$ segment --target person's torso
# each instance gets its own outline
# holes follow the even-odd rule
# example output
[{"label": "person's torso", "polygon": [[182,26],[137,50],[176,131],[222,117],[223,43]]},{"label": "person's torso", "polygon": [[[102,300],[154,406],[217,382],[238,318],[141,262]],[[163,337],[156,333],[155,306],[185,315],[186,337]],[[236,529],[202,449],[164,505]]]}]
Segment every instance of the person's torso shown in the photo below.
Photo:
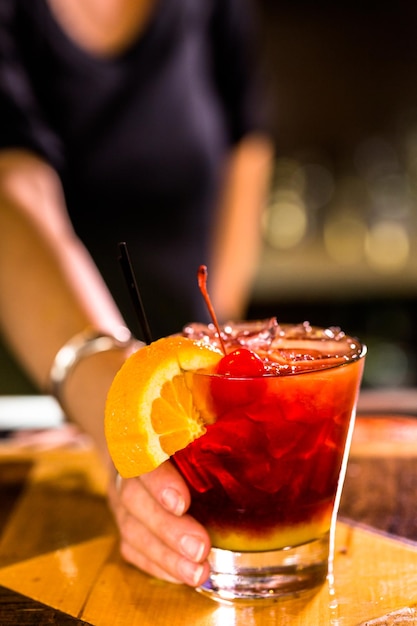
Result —
[{"label": "person's torso", "polygon": [[[170,311],[160,313],[159,335],[178,329],[178,320],[203,319],[191,305],[199,295],[195,285],[195,274],[198,264],[207,262],[210,229],[226,152],[236,137],[231,130],[231,113],[225,100],[225,94],[240,93],[234,82],[244,80],[244,62],[224,52],[224,41],[228,52],[228,26],[222,29],[223,48],[219,54],[218,38],[213,35],[212,22],[214,7],[224,12],[221,0],[158,0],[153,13],[136,38],[122,51],[114,55],[95,54],[76,42],[52,13],[46,0],[8,0],[9,5],[17,8],[15,23],[19,54],[40,111],[62,153],[56,160],[63,182],[69,212],[76,230],[87,246],[119,303],[126,293],[115,261],[117,241],[128,241],[145,299],[154,303],[152,315],[156,320],[162,301]],[[223,83],[219,89],[219,59]],[[164,322],[169,316],[176,320],[171,325]],[[239,3],[233,3],[235,13],[239,12]],[[228,68],[228,56],[233,59]],[[234,95],[235,103],[242,101]]]},{"label": "person's torso", "polygon": [[[70,193],[69,203],[75,219],[81,191],[85,199],[94,200],[102,218],[111,219],[112,202],[118,202],[118,210],[140,210],[143,228],[148,220],[153,224],[158,211],[165,207],[164,219],[171,220],[174,229],[182,206],[199,204],[202,193],[209,193],[226,147],[227,137],[225,121],[214,82],[209,32],[210,3],[196,3],[192,0],[160,0],[158,9],[139,38],[125,52],[114,58],[97,57],[78,46],[63,31],[42,0],[31,0],[43,10],[32,10],[26,25],[26,59],[39,101],[65,147],[64,161],[67,167],[64,180]],[[78,199],[72,207],[72,194]],[[107,204],[110,214],[104,216]]]}]

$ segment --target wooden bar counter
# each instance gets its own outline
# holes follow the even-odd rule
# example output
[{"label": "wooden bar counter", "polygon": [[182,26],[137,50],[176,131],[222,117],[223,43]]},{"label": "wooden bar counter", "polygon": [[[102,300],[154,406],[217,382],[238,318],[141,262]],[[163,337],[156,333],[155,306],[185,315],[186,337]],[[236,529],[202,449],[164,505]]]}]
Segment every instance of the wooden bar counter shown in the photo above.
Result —
[{"label": "wooden bar counter", "polygon": [[219,605],[187,587],[162,582],[149,577],[123,562],[118,553],[117,533],[105,500],[105,477],[94,451],[87,441],[74,435],[63,445],[41,449],[18,445],[17,439],[3,438],[0,445],[0,625],[88,624],[95,626],[356,626],[365,624],[383,626],[417,624],[417,547],[417,418],[400,415],[361,416],[357,418],[336,535],[336,551],[333,578],[311,595],[271,604],[240,607]]}]

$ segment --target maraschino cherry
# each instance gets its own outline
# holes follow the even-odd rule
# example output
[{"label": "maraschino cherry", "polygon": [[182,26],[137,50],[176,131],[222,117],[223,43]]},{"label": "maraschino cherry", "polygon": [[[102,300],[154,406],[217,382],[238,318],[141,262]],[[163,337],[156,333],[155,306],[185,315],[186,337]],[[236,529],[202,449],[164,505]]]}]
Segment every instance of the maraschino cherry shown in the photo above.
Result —
[{"label": "maraschino cherry", "polygon": [[217,365],[216,372],[221,375],[240,378],[245,377],[263,376],[265,372],[264,364],[259,356],[255,353],[245,348],[239,348],[224,356]]},{"label": "maraschino cherry", "polygon": [[237,378],[263,376],[265,373],[265,368],[262,360],[257,354],[246,348],[239,348],[228,354],[223,340],[218,322],[207,288],[207,279],[208,273],[206,265],[200,265],[198,272],[198,284],[217,332],[222,350],[225,356],[219,362],[216,369],[216,373],[226,376]]}]

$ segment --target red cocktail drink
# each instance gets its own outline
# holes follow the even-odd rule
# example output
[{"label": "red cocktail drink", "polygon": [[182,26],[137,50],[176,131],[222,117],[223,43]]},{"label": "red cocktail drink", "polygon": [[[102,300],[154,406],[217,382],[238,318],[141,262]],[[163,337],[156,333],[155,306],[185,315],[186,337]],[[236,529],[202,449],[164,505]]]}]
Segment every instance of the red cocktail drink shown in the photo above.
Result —
[{"label": "red cocktail drink", "polygon": [[[273,319],[269,324],[245,324],[225,332],[225,341],[229,351],[243,344],[259,355],[264,363],[263,375],[240,377],[210,373],[191,374],[189,382],[202,409],[210,419],[206,434],[175,455],[174,460],[188,484],[192,495],[191,514],[208,528],[214,548],[241,554],[256,554],[256,569],[265,562],[271,571],[271,553],[301,554],[309,544],[324,542],[328,553],[328,539],[338,493],[343,477],[342,467],[346,458],[364,362],[365,349],[358,341],[346,336],[338,329],[315,329],[306,324],[295,326],[278,326]],[[281,592],[269,580],[267,592],[258,592],[259,596]],[[315,585],[327,572],[327,561],[318,576],[315,562]],[[201,326],[194,325],[187,334],[205,333]],[[297,562],[298,569],[311,567],[310,556],[307,563]],[[280,563],[277,567],[282,578],[284,564]],[[208,330],[207,341],[216,341]]]}]

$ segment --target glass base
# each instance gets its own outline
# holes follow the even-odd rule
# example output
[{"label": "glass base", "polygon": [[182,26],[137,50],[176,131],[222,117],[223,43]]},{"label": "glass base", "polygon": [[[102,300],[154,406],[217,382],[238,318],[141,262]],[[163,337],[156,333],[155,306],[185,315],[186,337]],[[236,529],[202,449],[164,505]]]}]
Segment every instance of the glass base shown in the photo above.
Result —
[{"label": "glass base", "polygon": [[211,573],[209,578],[197,591],[219,602],[231,602],[248,603],[261,600],[275,601],[302,593],[313,589],[321,585],[325,582],[328,573],[329,551],[329,533],[321,538],[296,547],[266,552],[234,552],[216,548],[212,548],[209,559],[211,567]]}]

